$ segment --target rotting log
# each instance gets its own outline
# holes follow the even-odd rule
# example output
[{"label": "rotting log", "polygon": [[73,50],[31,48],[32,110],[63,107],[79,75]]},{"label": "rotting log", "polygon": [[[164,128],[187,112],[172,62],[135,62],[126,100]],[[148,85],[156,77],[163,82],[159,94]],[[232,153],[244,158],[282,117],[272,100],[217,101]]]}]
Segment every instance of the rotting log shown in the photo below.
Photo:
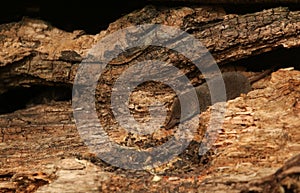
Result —
[{"label": "rotting log", "polygon": [[[195,141],[191,143],[190,149],[167,164],[153,170],[141,171],[122,170],[105,163],[85,146],[75,126],[72,116],[72,110],[70,102],[59,102],[39,105],[9,114],[0,116],[1,140],[0,152],[1,156],[1,178],[0,185],[2,191],[14,191],[37,190],[37,192],[67,192],[72,190],[80,192],[108,192],[115,191],[120,192],[133,191],[137,192],[146,191],[150,192],[175,191],[179,189],[183,191],[220,191],[233,192],[258,190],[262,193],[271,181],[275,187],[281,187],[274,183],[279,178],[283,187],[287,190],[297,188],[298,181],[297,174],[299,162],[295,162],[291,165],[278,170],[292,156],[299,154],[299,119],[300,115],[299,94],[299,80],[300,72],[292,70],[280,70],[272,74],[272,78],[266,78],[259,83],[265,87],[253,91],[228,103],[224,123],[218,139],[214,145],[212,155],[200,158],[193,151],[198,150],[199,141],[210,119],[210,109],[200,115],[199,134],[195,134]],[[117,131],[118,140],[126,138],[126,134]],[[161,132],[155,137],[160,137],[167,134]],[[143,142],[142,138],[132,142]],[[126,145],[132,145],[128,140]],[[266,178],[274,174],[274,177]]]},{"label": "rotting log", "polygon": [[[151,6],[148,6],[143,9],[125,16],[110,25],[108,29],[96,35],[87,35],[82,31],[75,31],[72,33],[62,31],[42,21],[26,19],[20,22],[1,25],[1,38],[0,71],[2,80],[0,84],[0,93],[3,93],[9,89],[17,86],[26,87],[34,84],[51,85],[52,83],[59,84],[72,84],[75,76],[78,65],[92,46],[104,36],[117,30],[129,26],[150,23],[159,23],[180,28],[195,36],[211,53],[219,65],[278,49],[279,48],[289,48],[298,47],[300,43],[299,39],[299,29],[300,15],[298,11],[290,11],[286,8],[280,7],[267,10],[261,12],[243,15],[227,15],[221,8],[205,7],[193,8],[185,7],[174,9],[157,9]],[[111,65],[118,66],[122,68],[129,65],[138,59],[140,60],[152,58],[166,58],[165,60],[173,62],[175,66],[182,66],[188,74],[193,71],[186,61],[177,55],[167,56],[162,51],[153,53],[153,47],[146,50],[135,50],[134,53],[123,56],[111,62]]]},{"label": "rotting log", "polygon": [[[124,192],[129,190],[154,192],[161,191],[218,191],[237,192],[247,183],[272,174],[288,159],[299,152],[299,71],[280,70],[272,75],[271,81],[261,88],[228,103],[228,110],[222,132],[210,155],[199,157],[196,151],[209,118],[209,111],[201,113],[198,133],[188,150],[174,159],[171,163],[149,171],[124,171],[103,162],[85,146],[76,129],[72,113],[71,103],[67,101],[42,104],[21,109],[10,114],[0,115],[1,161],[0,180],[0,188],[5,191],[34,191],[39,188],[40,192],[58,191],[63,192],[70,191],[64,183],[68,182],[76,191],[91,192],[101,191],[106,192],[117,191]],[[1,78],[0,93],[19,87],[47,86],[51,87],[62,86],[71,87],[79,64],[94,44],[106,35],[128,26],[150,23],[159,23],[177,27],[193,35],[205,45],[221,68],[228,63],[281,48],[294,48],[299,46],[299,27],[300,17],[299,11],[291,11],[281,7],[244,15],[228,15],[220,8],[209,7],[164,9],[149,6],[125,16],[110,25],[108,29],[96,35],[86,35],[83,31],[65,32],[40,20],[24,19],[22,22],[0,25],[0,74]],[[111,61],[101,80],[101,92],[97,91],[96,96],[99,101],[98,109],[106,110],[110,96],[111,86],[116,78],[129,66],[146,59],[160,59],[171,62],[186,73],[194,84],[200,84],[203,79],[187,59],[165,49],[149,47],[135,49]],[[151,139],[129,135],[113,122],[111,112],[99,111],[104,123],[113,128],[109,131],[112,138],[123,145],[136,148],[163,143],[164,137],[173,133],[157,131]],[[140,87],[140,91],[132,94],[133,111],[140,120],[148,116],[147,101],[141,101],[142,96],[155,97],[162,102],[171,103],[173,96],[168,88],[151,83]],[[81,179],[72,177],[84,174],[85,178]],[[92,186],[84,186],[87,178]]]}]

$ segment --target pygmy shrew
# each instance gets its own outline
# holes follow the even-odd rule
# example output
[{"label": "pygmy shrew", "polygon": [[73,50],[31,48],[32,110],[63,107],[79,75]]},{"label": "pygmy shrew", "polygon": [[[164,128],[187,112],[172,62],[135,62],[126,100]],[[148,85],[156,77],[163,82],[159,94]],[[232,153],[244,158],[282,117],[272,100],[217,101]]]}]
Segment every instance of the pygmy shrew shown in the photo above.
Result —
[{"label": "pygmy shrew", "polygon": [[[181,110],[180,103],[178,97],[175,98],[173,103],[171,107],[169,119],[165,127],[167,130],[172,128],[181,121],[185,121],[191,118],[197,114],[206,110],[208,106],[212,105],[211,100],[210,91],[207,83],[205,83],[195,88],[198,99],[199,104],[199,108],[195,105],[189,105],[189,112],[185,116],[181,118]],[[226,72],[222,73],[226,91],[226,100],[233,99],[237,97],[242,93],[248,93],[251,89],[251,83],[256,80],[251,80],[239,72],[236,71],[232,72]],[[187,98],[194,95],[189,94],[190,90],[182,95],[186,95]],[[218,100],[218,98],[214,101],[216,102],[222,101],[222,99]],[[213,79],[209,81],[214,81]]]}]

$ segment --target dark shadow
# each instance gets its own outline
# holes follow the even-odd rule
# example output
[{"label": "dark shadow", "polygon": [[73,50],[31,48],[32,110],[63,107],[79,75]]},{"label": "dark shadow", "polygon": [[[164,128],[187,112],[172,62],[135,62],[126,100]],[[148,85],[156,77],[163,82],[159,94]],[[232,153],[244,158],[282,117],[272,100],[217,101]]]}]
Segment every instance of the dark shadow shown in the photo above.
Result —
[{"label": "dark shadow", "polygon": [[43,104],[50,103],[54,101],[67,101],[71,100],[72,96],[72,87],[66,86],[32,86],[34,87],[27,88],[21,87],[10,90],[0,95],[0,114],[12,113],[13,112],[17,110],[27,108],[25,107],[32,106],[38,104]]}]

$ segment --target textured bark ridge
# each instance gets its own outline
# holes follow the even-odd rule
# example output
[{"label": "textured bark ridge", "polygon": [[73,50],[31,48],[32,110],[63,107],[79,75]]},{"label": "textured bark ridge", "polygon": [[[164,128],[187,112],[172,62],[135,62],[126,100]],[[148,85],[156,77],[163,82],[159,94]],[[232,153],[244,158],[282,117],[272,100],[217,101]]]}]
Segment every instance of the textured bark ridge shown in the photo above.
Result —
[{"label": "textured bark ridge", "polygon": [[[72,84],[76,72],[76,68],[89,49],[98,41],[107,34],[111,33],[127,26],[137,25],[149,23],[159,23],[178,27],[190,33],[200,40],[203,44],[211,53],[214,57],[216,61],[219,65],[280,48],[291,48],[299,46],[299,26],[300,19],[298,11],[292,12],[287,9],[282,7],[271,9],[256,13],[244,15],[226,15],[222,9],[208,7],[190,8],[186,7],[175,9],[157,9],[154,7],[148,6],[141,10],[125,16],[110,25],[107,31],[103,31],[96,35],[86,35],[81,31],[76,31],[69,33],[57,29],[42,21],[26,19],[20,22],[1,25],[1,41],[2,51],[0,56],[0,60],[2,81],[0,87],[0,93],[3,93],[9,89],[17,86],[24,87],[35,84],[51,85],[53,83]],[[111,65],[118,66],[120,71],[138,59],[140,60],[154,57],[153,48],[140,48],[111,62]],[[175,65],[181,66],[187,70],[187,74],[195,69],[186,63],[189,63],[177,55],[167,56],[161,51],[156,50],[155,57],[174,62]]]},{"label": "textured bark ridge", "polygon": [[[153,169],[142,171],[134,171],[117,168],[102,161],[85,145],[75,125],[72,106],[70,101],[73,82],[80,63],[83,59],[88,57],[88,51],[100,40],[107,35],[129,26],[152,23],[174,26],[191,34],[202,42],[215,59],[222,71],[233,70],[227,66],[232,62],[283,48],[288,49],[299,47],[300,11],[291,11],[284,7],[280,7],[243,15],[226,14],[221,7],[194,7],[160,8],[149,6],[126,15],[110,25],[107,30],[95,35],[88,35],[82,31],[66,32],[56,28],[43,21],[28,18],[16,23],[4,24],[0,26],[0,97],[1,101],[0,130],[0,190],[4,192],[137,192],[241,192],[269,192],[271,186],[275,190],[294,191],[299,190],[299,156],[294,158],[289,162],[285,162],[299,153],[300,106],[299,102],[300,94],[299,71],[291,69],[278,70],[268,77],[252,85],[256,89],[227,103],[225,119],[217,140],[210,151],[202,157],[198,155],[199,146],[209,123],[210,112],[219,110],[213,106],[196,118],[200,123],[193,139],[187,149],[168,163]],[[179,53],[163,48],[152,46],[130,49],[110,61],[99,79],[95,95],[97,101],[96,106],[99,119],[111,139],[124,146],[139,150],[143,150],[165,143],[175,132],[176,128],[167,131],[156,125],[152,126],[154,131],[152,135],[138,135],[129,133],[116,122],[110,107],[110,98],[113,84],[125,70],[141,61],[154,59],[171,63],[185,73],[193,85],[197,86],[204,82],[204,77],[190,61]],[[129,108],[135,119],[141,122],[148,122],[150,115],[147,107],[155,101],[169,109],[175,95],[168,86],[154,82],[147,82],[138,86],[130,96]],[[248,77],[254,73],[240,72]],[[188,127],[195,122],[191,121],[184,126]],[[124,161],[134,158],[123,157]],[[236,65],[234,69],[244,68]],[[167,148],[162,154],[168,152]]]}]

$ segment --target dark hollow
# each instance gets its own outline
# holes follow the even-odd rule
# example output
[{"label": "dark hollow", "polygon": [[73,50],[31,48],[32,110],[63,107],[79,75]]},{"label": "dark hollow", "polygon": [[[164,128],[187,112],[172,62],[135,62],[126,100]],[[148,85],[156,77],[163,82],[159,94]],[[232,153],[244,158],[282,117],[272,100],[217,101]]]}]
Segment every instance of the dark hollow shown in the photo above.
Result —
[{"label": "dark hollow", "polygon": [[10,90],[0,95],[0,114],[4,114],[11,113],[17,110],[26,108],[26,107],[35,105],[40,104],[50,103],[54,101],[68,101],[72,99],[72,87],[66,86],[34,86],[29,88],[25,88],[21,87]]}]

